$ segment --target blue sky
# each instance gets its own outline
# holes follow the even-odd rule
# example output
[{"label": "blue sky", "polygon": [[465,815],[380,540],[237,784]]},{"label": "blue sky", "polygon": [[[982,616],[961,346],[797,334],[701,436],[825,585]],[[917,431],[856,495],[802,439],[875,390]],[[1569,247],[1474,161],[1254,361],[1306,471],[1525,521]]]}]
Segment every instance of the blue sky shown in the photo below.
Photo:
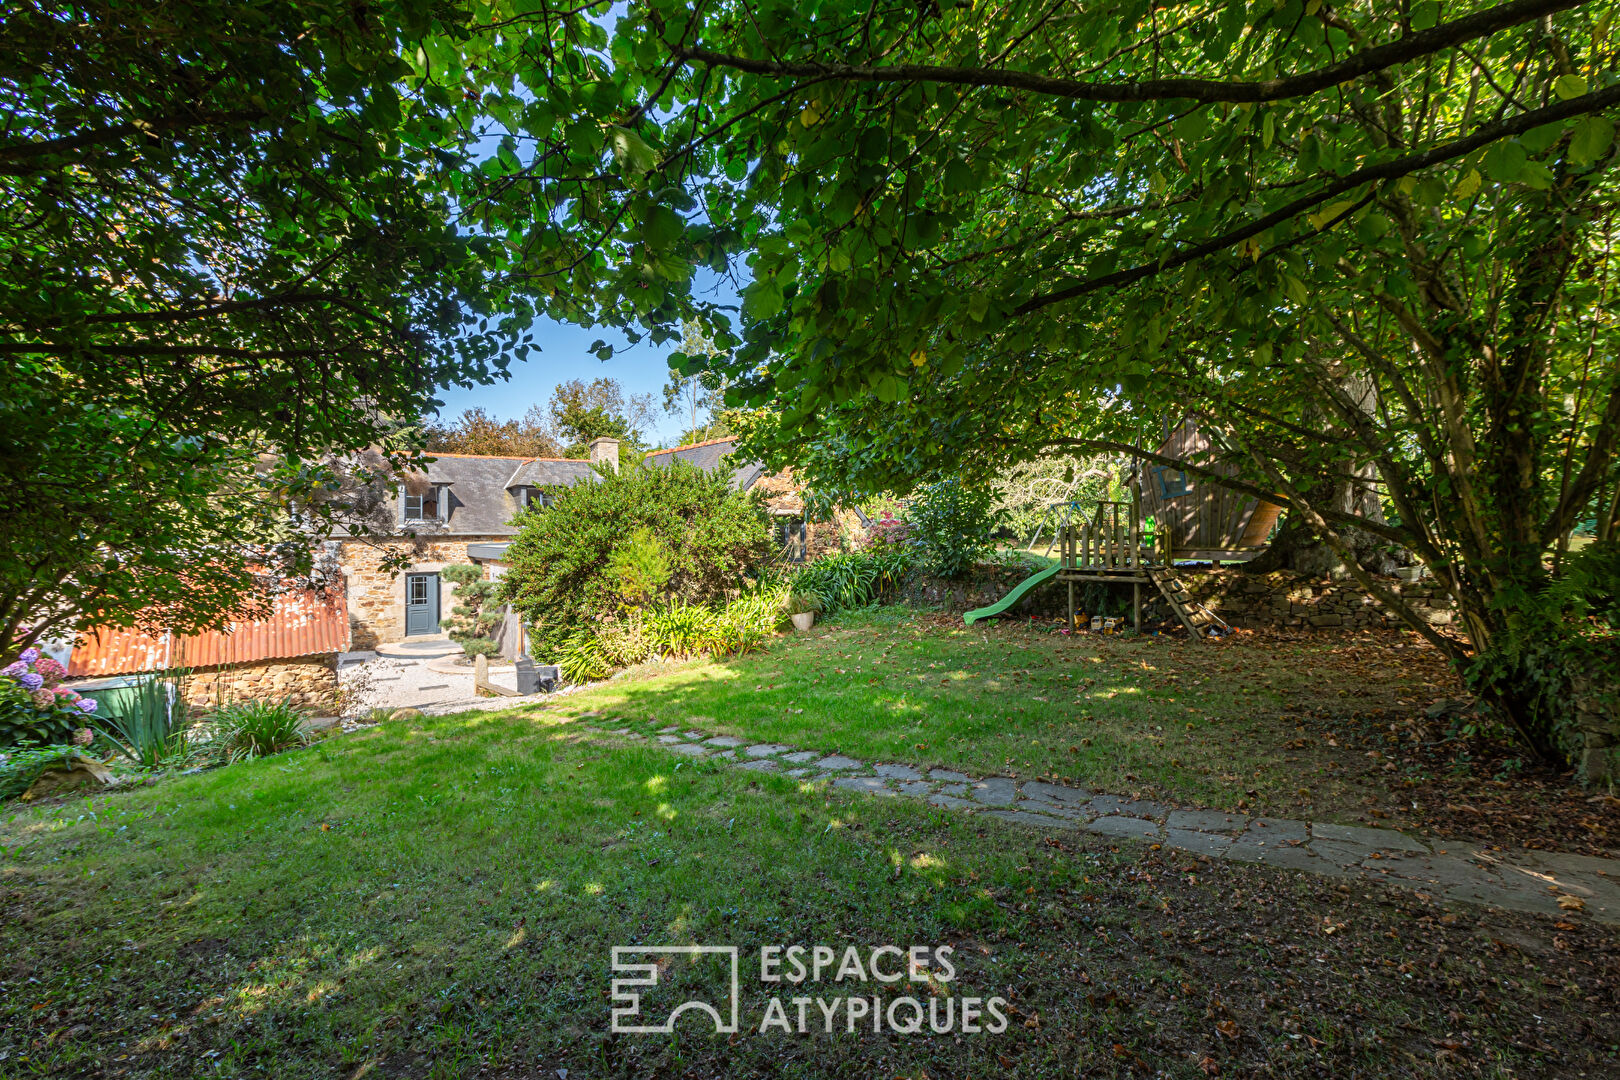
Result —
[{"label": "blue sky", "polygon": [[[546,405],[555,386],[570,379],[590,380],[603,377],[618,379],[627,394],[651,393],[661,407],[662,391],[670,373],[665,359],[670,346],[654,346],[647,340],[626,349],[624,336],[605,328],[585,329],[576,326],[548,321],[537,325],[535,337],[542,351],[531,350],[527,361],[513,361],[510,379],[469,389],[455,387],[441,388],[437,396],[446,403],[440,411],[441,420],[455,420],[466,408],[481,407],[498,419],[519,419],[532,404]],[[659,426],[649,434],[653,442],[675,439],[684,428],[680,418],[659,412]],[[597,340],[606,340],[619,348],[614,357],[606,362],[594,358],[588,347]]]},{"label": "blue sky", "polygon": [[[479,406],[496,419],[520,419],[532,404],[546,405],[557,384],[572,379],[589,380],[605,377],[617,379],[627,394],[651,393],[659,410],[657,426],[647,434],[653,444],[671,445],[688,426],[689,416],[672,416],[662,411],[662,391],[670,376],[666,359],[676,344],[654,345],[647,339],[629,347],[623,334],[608,326],[589,329],[549,320],[537,320],[534,333],[540,351],[530,350],[528,361],[513,361],[510,379],[472,388],[440,387],[437,396],[445,403],[438,414],[443,421],[455,420],[467,409]],[[699,269],[692,290],[701,299],[740,307],[739,290],[746,285],[747,267],[739,263],[735,270],[745,277],[740,281]],[[606,362],[598,360],[588,348],[599,339],[615,346],[615,356]]]}]

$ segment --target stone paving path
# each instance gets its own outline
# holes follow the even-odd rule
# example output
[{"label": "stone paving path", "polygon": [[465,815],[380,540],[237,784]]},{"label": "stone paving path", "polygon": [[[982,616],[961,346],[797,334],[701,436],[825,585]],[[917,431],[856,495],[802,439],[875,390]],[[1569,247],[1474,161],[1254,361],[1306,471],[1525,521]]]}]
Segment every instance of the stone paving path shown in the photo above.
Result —
[{"label": "stone paving path", "polygon": [[[869,763],[841,755],[666,726],[649,737],[665,750],[689,758],[721,762],[740,770],[775,774],[873,796],[923,799],[932,805],[1043,830],[1082,830],[1108,837],[1158,844],[1203,856],[1342,877],[1381,881],[1448,900],[1559,916],[1579,911],[1603,924],[1620,925],[1620,860],[1535,851],[1502,852],[1476,842],[1427,842],[1393,830],[1177,808],[1160,802],[1130,799],[1047,782],[995,776],[975,777],[944,768],[925,769],[901,763]],[[650,736],[587,712],[575,719],[594,722],[592,730],[638,742]]]}]

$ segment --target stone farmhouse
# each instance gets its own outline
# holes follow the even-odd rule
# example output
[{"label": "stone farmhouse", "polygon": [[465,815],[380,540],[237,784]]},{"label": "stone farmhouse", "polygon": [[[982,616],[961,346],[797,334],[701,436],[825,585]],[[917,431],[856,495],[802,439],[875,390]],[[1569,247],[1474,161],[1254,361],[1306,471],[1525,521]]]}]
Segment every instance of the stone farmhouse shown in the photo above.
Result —
[{"label": "stone farmhouse", "polygon": [[[336,538],[338,563],[346,580],[352,648],[361,651],[410,638],[441,635],[444,620],[454,602],[454,586],[441,579],[446,566],[470,562],[484,566],[486,579],[498,578],[505,569],[505,552],[517,530],[512,521],[527,507],[545,504],[554,490],[593,480],[598,466],[619,468],[619,441],[607,438],[592,441],[588,459],[558,459],[436,454],[424,472],[405,479],[397,493],[388,494],[377,518],[393,522],[394,534],[381,538]],[[797,560],[837,545],[837,527],[805,526],[805,503],[787,471],[769,475],[760,464],[734,460],[735,439],[726,438],[652,452],[642,463],[662,467],[679,458],[707,472],[728,471],[733,490],[761,490],[788,558]],[[381,568],[388,554],[407,556],[409,566],[397,574]],[[496,636],[507,652],[507,643],[522,647],[515,625]]]}]

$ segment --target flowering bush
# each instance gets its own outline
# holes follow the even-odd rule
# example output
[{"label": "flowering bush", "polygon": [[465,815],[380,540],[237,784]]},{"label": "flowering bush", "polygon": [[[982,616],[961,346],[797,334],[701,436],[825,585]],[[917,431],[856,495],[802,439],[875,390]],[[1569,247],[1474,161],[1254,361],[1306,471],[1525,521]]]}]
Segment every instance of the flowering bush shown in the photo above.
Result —
[{"label": "flowering bush", "polygon": [[909,544],[911,537],[911,530],[905,522],[896,517],[889,511],[885,510],[878,518],[872,521],[868,535],[868,547],[879,550],[903,547]]},{"label": "flowering bush", "polygon": [[31,647],[24,650],[14,662],[0,669],[0,746],[23,744],[44,745],[82,743],[87,721],[98,703],[58,684],[67,673],[62,664]]}]

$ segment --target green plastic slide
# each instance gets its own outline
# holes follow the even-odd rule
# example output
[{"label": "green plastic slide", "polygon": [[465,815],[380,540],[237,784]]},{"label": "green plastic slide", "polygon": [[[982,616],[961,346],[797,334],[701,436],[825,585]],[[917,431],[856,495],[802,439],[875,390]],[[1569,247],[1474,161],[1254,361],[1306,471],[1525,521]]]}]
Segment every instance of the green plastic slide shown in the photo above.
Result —
[{"label": "green plastic slide", "polygon": [[964,616],[964,624],[970,626],[982,619],[1003,615],[1009,610],[1033,588],[1055,576],[1062,568],[1061,563],[1041,571],[1026,579],[1017,586],[998,603],[967,612]]}]

